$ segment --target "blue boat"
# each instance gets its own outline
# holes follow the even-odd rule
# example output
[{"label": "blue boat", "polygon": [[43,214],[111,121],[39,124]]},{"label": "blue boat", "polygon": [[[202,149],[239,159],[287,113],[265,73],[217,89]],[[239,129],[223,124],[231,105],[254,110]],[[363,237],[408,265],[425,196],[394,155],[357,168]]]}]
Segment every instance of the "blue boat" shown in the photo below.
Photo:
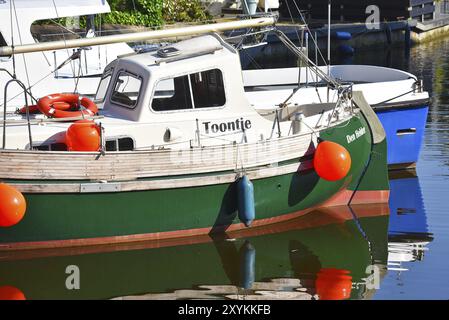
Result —
[{"label": "blue boat", "polygon": [[[390,169],[400,169],[414,167],[418,160],[424,135],[430,101],[428,92],[424,91],[422,84],[414,75],[404,71],[383,67],[363,65],[337,65],[329,67],[329,72],[325,66],[319,67],[324,73],[330,72],[331,77],[345,83],[352,84],[352,91],[362,91],[367,101],[376,113],[384,127],[387,136],[388,154],[388,162]],[[307,105],[324,102],[327,98],[330,103],[335,102],[335,89],[329,88],[309,70],[310,68],[304,67],[300,68],[287,68],[244,70],[243,75],[246,95],[252,105],[261,112],[268,112],[273,111],[273,105],[281,105],[287,98],[289,105]],[[261,90],[267,93],[262,95]]]},{"label": "blue boat", "polygon": [[400,168],[412,166],[418,161],[424,135],[429,106],[425,101],[420,105],[416,105],[410,104],[402,106],[386,106],[378,108],[374,107],[374,109],[384,127],[387,137],[388,163],[391,168]]}]

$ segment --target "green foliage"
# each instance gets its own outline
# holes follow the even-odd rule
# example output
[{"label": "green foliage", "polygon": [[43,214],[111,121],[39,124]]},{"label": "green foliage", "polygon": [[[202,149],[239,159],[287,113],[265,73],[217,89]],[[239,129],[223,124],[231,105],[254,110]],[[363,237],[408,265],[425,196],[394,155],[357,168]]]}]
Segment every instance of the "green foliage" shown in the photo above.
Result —
[{"label": "green foliage", "polygon": [[210,15],[204,8],[201,4],[199,0],[164,0],[163,5],[163,17],[166,22],[187,22],[202,21],[206,20],[211,19]]},{"label": "green foliage", "polygon": [[164,0],[136,0],[132,1],[128,0],[110,0],[109,3],[111,7],[111,13],[102,16],[102,22],[104,23],[145,26],[159,26],[163,24],[162,9]]},{"label": "green foliage", "polygon": [[102,21],[106,23],[132,25],[151,26],[159,26],[164,22],[187,22],[202,21],[210,19],[211,17],[201,4],[199,0],[116,0],[110,0],[109,3],[111,7],[111,13],[104,16]]},{"label": "green foliage", "polygon": [[[108,2],[111,8],[111,12],[100,16],[96,16],[95,21],[96,25],[107,23],[110,24],[131,25],[151,27],[161,26],[165,22],[190,22],[210,20],[211,18],[210,14],[204,9],[199,0],[109,0]],[[62,25],[66,25],[70,18],[63,18],[59,19],[52,20]],[[80,17],[79,22],[80,27],[83,28],[86,26],[86,17]],[[51,20],[43,20],[36,23],[39,24],[50,24]]]}]

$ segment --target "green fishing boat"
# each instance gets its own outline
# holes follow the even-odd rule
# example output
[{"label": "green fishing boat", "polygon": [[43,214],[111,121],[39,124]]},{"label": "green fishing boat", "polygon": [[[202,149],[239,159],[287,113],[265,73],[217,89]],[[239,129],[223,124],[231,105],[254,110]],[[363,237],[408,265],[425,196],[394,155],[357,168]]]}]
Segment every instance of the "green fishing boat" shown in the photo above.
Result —
[{"label": "green fishing boat", "polygon": [[338,89],[338,102],[290,105],[286,100],[268,112],[257,111],[248,101],[245,95],[238,52],[214,33],[183,41],[154,52],[126,56],[111,62],[105,69],[94,100],[72,94],[53,94],[39,99],[36,108],[40,113],[10,114],[5,102],[0,154],[0,178],[3,183],[0,210],[0,250],[11,250],[94,245],[187,237],[255,228],[296,218],[317,208],[352,204],[387,203],[389,192],[387,172],[385,134],[379,121],[361,93],[352,91],[352,86],[330,79],[317,68],[312,68],[325,83]]}]

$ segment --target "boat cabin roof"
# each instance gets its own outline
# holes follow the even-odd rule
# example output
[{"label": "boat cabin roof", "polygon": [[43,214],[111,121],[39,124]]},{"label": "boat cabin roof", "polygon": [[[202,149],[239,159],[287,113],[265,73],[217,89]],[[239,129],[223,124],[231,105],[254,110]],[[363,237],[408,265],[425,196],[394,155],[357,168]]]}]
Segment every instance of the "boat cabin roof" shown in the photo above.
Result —
[{"label": "boat cabin roof", "polygon": [[[166,121],[168,113],[171,119],[179,117],[184,119],[208,112],[220,110],[221,115],[225,112],[250,112],[249,104],[244,94],[242,74],[238,52],[231,46],[222,40],[218,35],[213,34],[182,41],[155,51],[141,54],[135,54],[117,59],[106,67],[97,95],[97,103],[103,103],[103,115],[134,121]],[[106,87],[103,94],[99,94],[102,86]]]},{"label": "boat cabin roof", "polygon": [[[218,36],[214,34],[211,34],[182,41],[171,45],[165,46],[157,50],[141,54],[132,54],[121,58],[120,61],[138,64],[143,68],[150,70],[156,70],[165,64],[168,68],[174,65],[178,68],[183,64],[188,64],[184,61],[187,59],[200,58],[196,60],[202,61],[207,64],[209,60],[216,58],[210,55],[216,55],[220,56],[228,54],[236,54],[235,49],[224,41]],[[189,60],[189,64],[192,64],[192,60]]]}]

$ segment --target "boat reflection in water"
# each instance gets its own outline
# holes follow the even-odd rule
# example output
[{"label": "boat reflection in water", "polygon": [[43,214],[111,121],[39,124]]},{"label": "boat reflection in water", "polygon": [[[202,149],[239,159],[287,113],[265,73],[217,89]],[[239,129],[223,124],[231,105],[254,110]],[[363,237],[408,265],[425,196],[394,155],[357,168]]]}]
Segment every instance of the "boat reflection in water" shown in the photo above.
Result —
[{"label": "boat reflection in water", "polygon": [[0,294],[5,298],[13,298],[21,295],[28,299],[95,299],[118,298],[169,299],[223,298],[266,299],[359,299],[367,297],[367,267],[373,265],[385,268],[387,256],[388,205],[343,207],[324,209],[291,221],[273,225],[268,228],[257,228],[231,233],[226,236],[214,237],[208,236],[160,242],[149,242],[124,246],[79,248],[59,250],[5,252],[0,254]]},{"label": "boat reflection in water", "polygon": [[391,272],[402,272],[408,270],[404,263],[424,260],[424,253],[427,249],[426,245],[430,243],[433,239],[433,234],[429,232],[419,179],[414,171],[406,171],[404,172],[390,172],[390,217],[388,241],[388,270]]},{"label": "boat reflection in water", "polygon": [[[422,259],[426,244],[433,240],[428,230],[418,177],[413,172],[391,173],[390,181],[391,187],[390,208],[386,205],[342,207],[323,209],[294,220],[265,227],[245,230],[221,236],[207,236],[120,246],[89,247],[59,250],[0,252],[0,298],[57,299],[223,299],[370,299],[382,283],[386,272],[401,272],[407,270],[405,263]],[[75,277],[74,270],[79,270],[79,284]],[[79,289],[70,290],[66,287],[79,285]]]}]

